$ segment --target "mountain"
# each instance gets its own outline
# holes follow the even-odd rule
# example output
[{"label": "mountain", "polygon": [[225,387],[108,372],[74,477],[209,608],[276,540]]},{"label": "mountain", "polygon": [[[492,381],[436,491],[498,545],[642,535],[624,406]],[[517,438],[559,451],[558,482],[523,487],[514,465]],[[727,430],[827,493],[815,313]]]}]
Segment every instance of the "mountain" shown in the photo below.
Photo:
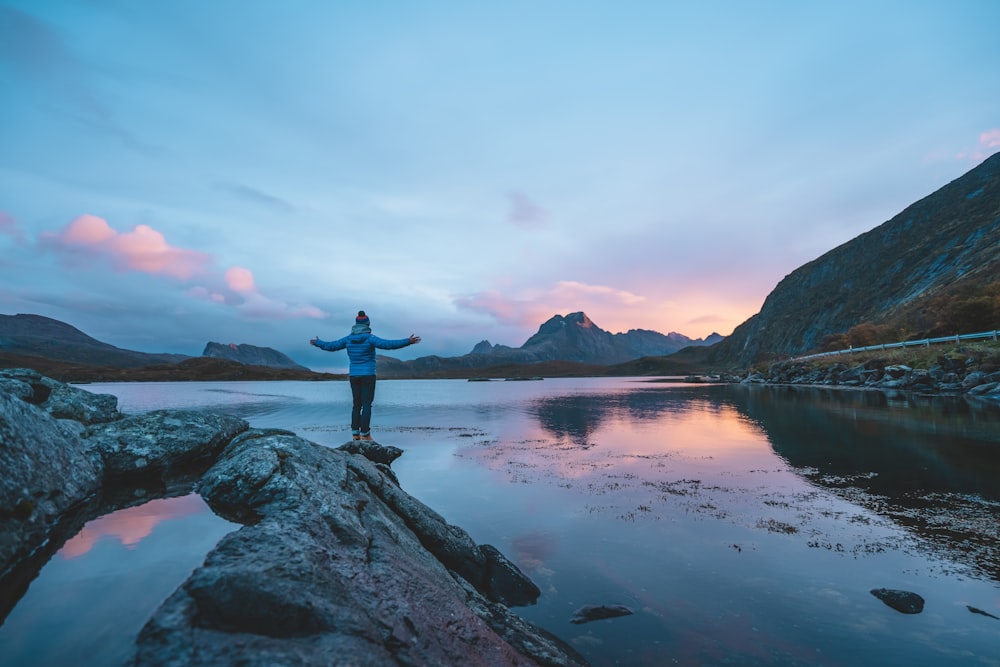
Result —
[{"label": "mountain", "polygon": [[0,351],[10,355],[25,355],[76,364],[125,368],[136,368],[149,365],[175,363],[191,358],[185,355],[146,353],[122,349],[96,340],[70,325],[47,317],[30,314],[0,315]]},{"label": "mountain", "polygon": [[202,354],[203,357],[223,359],[249,365],[262,366],[274,368],[286,368],[300,370],[310,370],[296,363],[288,356],[272,348],[266,347],[259,347],[247,344],[223,344],[215,342],[208,342]]},{"label": "mountain", "polygon": [[385,377],[409,377],[462,372],[502,366],[506,367],[553,362],[564,362],[591,367],[618,364],[643,357],[668,355],[686,347],[710,345],[723,337],[714,333],[705,340],[693,339],[678,333],[663,334],[648,330],[634,329],[624,333],[612,334],[600,328],[583,311],[565,315],[555,315],[540,326],[537,333],[533,335],[519,348],[491,344],[487,339],[477,343],[471,353],[456,357],[428,356],[405,362],[388,357],[379,357],[378,375]]},{"label": "mountain", "polygon": [[760,312],[736,328],[731,335],[711,349],[710,361],[744,367],[763,360],[809,352],[820,347],[825,338],[865,324],[890,328],[900,339],[974,332],[957,330],[959,320],[943,317],[949,300],[960,298],[979,308],[981,316],[968,326],[984,326],[984,331],[1000,327],[997,300],[990,311],[990,296],[976,296],[992,286],[1000,290],[1000,155],[998,152],[964,175],[913,204],[888,221],[793,271],[767,296]]}]

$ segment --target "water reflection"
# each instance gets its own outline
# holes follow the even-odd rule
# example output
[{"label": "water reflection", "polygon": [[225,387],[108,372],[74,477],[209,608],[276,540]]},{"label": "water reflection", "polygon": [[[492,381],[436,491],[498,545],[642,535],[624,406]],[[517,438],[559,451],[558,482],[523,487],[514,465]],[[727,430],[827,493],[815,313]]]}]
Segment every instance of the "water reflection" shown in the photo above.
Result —
[{"label": "water reflection", "polygon": [[93,520],[84,525],[80,532],[67,541],[56,555],[64,559],[77,558],[89,552],[100,539],[107,537],[115,538],[123,547],[133,549],[145,538],[151,535],[155,527],[162,522],[205,512],[206,508],[205,504],[197,494],[191,494],[180,497],[155,499],[141,505],[116,511]]},{"label": "water reflection", "polygon": [[[1000,581],[1000,410],[996,406],[971,404],[960,398],[925,397],[909,394],[798,387],[720,386],[647,388],[629,392],[543,397],[533,402],[530,411],[541,429],[536,437],[492,449],[485,458],[495,467],[508,469],[512,482],[546,477],[585,483],[592,494],[602,496],[613,490],[618,501],[631,494],[635,509],[616,508],[627,517],[654,510],[669,494],[703,498],[697,509],[716,508],[718,516],[734,515],[731,497],[741,489],[762,489],[753,497],[753,506],[794,506],[809,492],[786,481],[759,445],[761,435],[799,478],[828,489],[853,504],[872,511],[919,535],[933,552],[962,562]],[[759,526],[790,532],[802,528],[802,524],[771,517],[759,519]],[[878,548],[868,543],[855,543],[855,550]],[[714,470],[713,459],[721,461],[721,470]],[[613,432],[613,437],[601,437],[601,431]],[[650,472],[650,462],[661,471]],[[713,415],[707,427],[705,414]]]},{"label": "water reflection", "polygon": [[994,406],[974,406],[958,398],[932,398],[895,394],[785,387],[752,387],[728,392],[726,400],[763,427],[775,451],[809,479],[916,532],[940,550],[965,561],[995,579],[1000,581],[1000,411]]},{"label": "water reflection", "polygon": [[133,651],[135,636],[162,601],[189,576],[222,536],[236,527],[212,513],[197,493],[177,497],[156,499],[137,506],[116,511],[90,521],[47,562],[0,627],[0,663],[7,665],[76,665],[80,667],[98,667],[127,664]]}]

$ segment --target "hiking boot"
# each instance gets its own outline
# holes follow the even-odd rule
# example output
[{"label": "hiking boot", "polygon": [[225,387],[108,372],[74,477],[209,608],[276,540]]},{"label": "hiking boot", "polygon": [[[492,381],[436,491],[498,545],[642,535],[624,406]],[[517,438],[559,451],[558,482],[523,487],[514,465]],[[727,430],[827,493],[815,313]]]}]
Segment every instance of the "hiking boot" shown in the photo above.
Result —
[{"label": "hiking boot", "polygon": [[370,433],[364,433],[359,436],[359,440],[372,441],[373,439]]},{"label": "hiking boot", "polygon": [[353,431],[352,434],[352,439],[355,440],[359,440],[361,439],[361,435],[359,431]]}]

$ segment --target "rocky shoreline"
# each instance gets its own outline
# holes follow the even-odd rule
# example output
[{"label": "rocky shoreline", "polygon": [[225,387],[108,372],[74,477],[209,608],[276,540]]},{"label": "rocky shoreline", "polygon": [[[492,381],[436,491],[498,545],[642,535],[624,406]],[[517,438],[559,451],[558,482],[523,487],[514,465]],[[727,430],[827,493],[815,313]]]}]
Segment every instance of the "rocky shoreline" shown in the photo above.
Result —
[{"label": "rocky shoreline", "polygon": [[196,490],[217,514],[242,525],[221,540],[197,570],[161,605],[136,638],[134,665],[293,665],[332,664],[586,665],[586,660],[561,640],[515,615],[509,607],[532,604],[540,594],[538,588],[494,546],[475,543],[469,535],[402,490],[389,466],[401,450],[372,443],[361,448],[350,442],[339,450],[320,446],[287,431],[252,429],[242,418],[176,409],[123,416],[114,396],[94,394],[24,369],[0,369],[0,466],[0,619],[5,618],[45,563],[87,521],[117,509]]},{"label": "rocky shoreline", "polygon": [[790,360],[773,363],[766,370],[749,372],[742,376],[730,375],[719,378],[724,381],[748,384],[814,385],[866,389],[896,390],[947,395],[961,395],[974,400],[1000,401],[1000,372],[994,359],[957,352],[937,356],[934,363],[924,369],[903,363],[895,363],[883,357],[872,357],[850,364],[839,361],[823,364],[815,360]]}]

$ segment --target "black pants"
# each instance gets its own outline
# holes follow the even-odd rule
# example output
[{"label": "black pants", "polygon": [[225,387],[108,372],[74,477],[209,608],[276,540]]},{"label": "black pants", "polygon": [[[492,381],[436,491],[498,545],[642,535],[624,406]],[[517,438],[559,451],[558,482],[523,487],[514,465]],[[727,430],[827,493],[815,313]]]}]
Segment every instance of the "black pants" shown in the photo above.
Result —
[{"label": "black pants", "polygon": [[351,428],[353,432],[359,431],[366,434],[370,432],[371,415],[372,405],[375,393],[376,376],[372,375],[365,376],[351,376],[350,379],[353,401],[351,420]]}]

